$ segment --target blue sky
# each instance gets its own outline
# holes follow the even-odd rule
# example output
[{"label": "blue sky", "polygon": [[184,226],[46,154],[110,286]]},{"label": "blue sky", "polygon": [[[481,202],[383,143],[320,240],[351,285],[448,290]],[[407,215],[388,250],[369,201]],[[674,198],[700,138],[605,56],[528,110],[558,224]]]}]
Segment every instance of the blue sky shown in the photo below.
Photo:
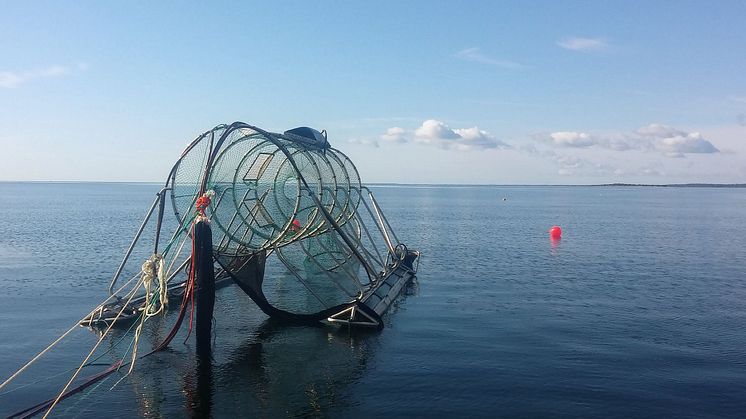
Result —
[{"label": "blue sky", "polygon": [[193,3],[7,2],[0,17],[0,180],[68,180],[157,181],[163,179],[184,146],[199,133],[215,125],[239,120],[278,132],[301,124],[329,130],[331,144],[351,156],[367,182],[437,183],[550,184],[625,182],[746,182],[746,2],[441,2],[341,2]]}]

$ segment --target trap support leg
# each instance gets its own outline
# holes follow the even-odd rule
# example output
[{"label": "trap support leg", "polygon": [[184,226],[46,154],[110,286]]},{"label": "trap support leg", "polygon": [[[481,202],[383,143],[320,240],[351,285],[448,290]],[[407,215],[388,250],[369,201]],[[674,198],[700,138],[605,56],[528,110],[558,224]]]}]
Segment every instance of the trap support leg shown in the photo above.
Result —
[{"label": "trap support leg", "polygon": [[194,228],[196,289],[196,350],[199,357],[210,357],[211,349],[212,322],[215,299],[215,275],[214,270],[212,237],[210,225],[205,219],[196,223]]}]

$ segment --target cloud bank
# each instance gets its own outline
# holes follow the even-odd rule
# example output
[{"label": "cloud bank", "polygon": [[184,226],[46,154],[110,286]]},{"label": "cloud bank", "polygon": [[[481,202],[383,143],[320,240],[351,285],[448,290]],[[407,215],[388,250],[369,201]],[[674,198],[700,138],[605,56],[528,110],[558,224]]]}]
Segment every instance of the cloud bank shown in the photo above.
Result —
[{"label": "cloud bank", "polygon": [[[536,136],[534,143],[522,144],[517,150],[530,154],[541,155],[541,150],[536,147],[548,146],[552,149],[596,149],[620,152],[631,150],[646,152],[656,152],[669,157],[684,157],[689,154],[708,154],[717,153],[721,151],[698,132],[690,132],[657,123],[653,123],[628,133],[601,135],[578,131],[558,131]],[[498,139],[488,132],[476,126],[468,128],[452,128],[442,121],[434,119],[427,119],[417,129],[411,130],[396,126],[388,129],[377,138],[382,142],[396,144],[413,143],[463,151],[497,149],[510,149],[514,147]],[[354,143],[378,146],[378,142],[374,140],[353,140]]]},{"label": "cloud bank", "polygon": [[683,157],[687,154],[700,154],[719,153],[720,150],[698,132],[688,132],[665,125],[654,123],[643,127],[630,134],[611,136],[592,135],[584,132],[565,131],[550,133],[545,140],[554,147],[563,148],[588,148],[592,147],[620,151],[632,150],[649,151],[656,151],[670,157]]},{"label": "cloud bank", "polygon": [[610,182],[621,178],[636,180],[657,177],[688,176],[692,168],[720,164],[718,159],[685,158],[697,155],[701,156],[723,154],[728,150],[722,151],[700,133],[677,128],[659,123],[652,123],[628,132],[616,131],[601,133],[586,131],[558,131],[532,134],[516,138],[508,144],[487,131],[478,127],[453,128],[443,121],[436,119],[426,119],[416,127],[392,126],[373,139],[349,140],[356,144],[380,147],[404,144],[410,146],[433,146],[440,149],[457,152],[473,152],[493,150],[505,150],[500,153],[486,153],[474,158],[474,162],[494,161],[517,161],[530,162],[532,158],[544,162],[545,166],[556,168],[556,175],[574,177],[580,179],[605,179]]}]

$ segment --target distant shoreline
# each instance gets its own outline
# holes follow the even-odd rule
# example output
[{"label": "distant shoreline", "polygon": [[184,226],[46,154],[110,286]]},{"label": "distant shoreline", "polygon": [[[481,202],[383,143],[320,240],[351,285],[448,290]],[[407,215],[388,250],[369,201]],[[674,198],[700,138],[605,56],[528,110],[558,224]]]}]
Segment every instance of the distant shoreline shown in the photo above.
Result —
[{"label": "distant shoreline", "polygon": [[[642,187],[665,188],[746,188],[746,183],[689,183],[667,184],[648,184],[626,183],[584,184],[443,184],[411,183],[371,182],[364,185],[375,186],[416,187],[449,187],[453,188],[464,187]],[[157,182],[153,181],[70,181],[36,180],[12,181],[0,180],[0,184],[18,183],[41,184],[142,184],[144,185],[151,184],[161,185],[162,181]]]},{"label": "distant shoreline", "polygon": [[376,186],[399,186],[404,187],[408,186],[419,187],[651,187],[662,188],[660,187],[679,188],[746,188],[746,183],[725,184],[703,183],[662,184],[642,184],[620,183],[590,184],[422,184],[412,183],[408,184],[402,183],[367,183],[367,185]]},{"label": "distant shoreline", "polygon": [[617,183],[610,183],[612,184],[589,185],[590,186],[598,186],[621,187],[670,187],[705,188],[746,188],[746,184],[740,183],[733,184],[705,183],[695,183],[673,184],[639,184]]}]

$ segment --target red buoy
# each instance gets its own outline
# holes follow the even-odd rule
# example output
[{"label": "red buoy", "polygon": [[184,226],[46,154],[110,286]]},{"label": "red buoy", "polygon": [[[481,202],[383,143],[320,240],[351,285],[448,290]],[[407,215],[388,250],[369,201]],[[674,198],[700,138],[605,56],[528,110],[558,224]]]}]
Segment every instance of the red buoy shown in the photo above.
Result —
[{"label": "red buoy", "polygon": [[549,229],[549,234],[551,239],[555,240],[560,239],[562,234],[562,230],[559,226],[555,225]]}]

